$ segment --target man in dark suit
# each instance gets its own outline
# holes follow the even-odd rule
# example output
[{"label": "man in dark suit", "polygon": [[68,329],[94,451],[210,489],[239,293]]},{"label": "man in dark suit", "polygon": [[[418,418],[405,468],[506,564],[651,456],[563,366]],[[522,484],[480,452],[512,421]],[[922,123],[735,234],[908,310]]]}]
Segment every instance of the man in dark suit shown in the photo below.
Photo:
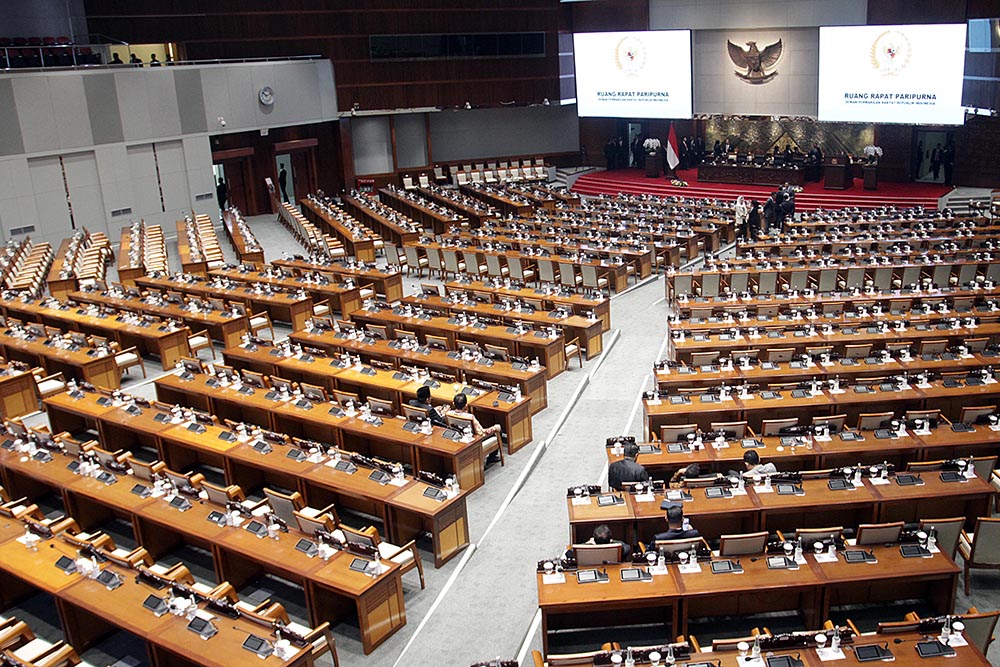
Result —
[{"label": "man in dark suit", "polygon": [[608,472],[608,483],[610,488],[621,491],[623,483],[632,482],[646,482],[649,478],[648,473],[643,466],[635,462],[640,448],[637,444],[630,442],[624,446],[624,459],[611,463]]},{"label": "man in dark suit", "polygon": [[668,526],[668,530],[657,534],[653,536],[651,543],[658,541],[665,540],[685,539],[701,536],[698,530],[690,527],[690,525],[685,519],[683,515],[683,509],[679,503],[675,503],[668,506],[666,513],[666,519]]},{"label": "man in dark suit", "polygon": [[221,210],[225,211],[228,198],[228,187],[224,179],[220,177],[217,184],[217,196],[219,204]]},{"label": "man in dark suit", "polygon": [[940,170],[943,160],[943,150],[939,142],[932,151],[930,156],[930,160],[933,178],[937,182],[940,174]]},{"label": "man in dark suit", "polygon": [[[607,524],[600,524],[594,530],[592,536],[585,544],[593,544],[597,545],[608,544],[622,544],[622,562],[629,562],[632,551],[632,547],[620,540],[614,539],[612,532]],[[574,550],[571,547],[566,553],[566,557],[571,558],[575,558]]]},{"label": "man in dark suit", "polygon": [[679,147],[679,159],[680,161],[679,168],[683,170],[690,168],[690,153],[689,138],[684,136]]},{"label": "man in dark suit", "polygon": [[286,188],[287,186],[287,172],[285,167],[282,163],[278,175],[278,179],[280,191],[282,196],[282,201],[286,203],[289,201]]},{"label": "man in dark suit", "polygon": [[763,215],[766,228],[765,232],[769,234],[776,224],[776,210],[775,195],[772,194],[766,201],[763,208]]},{"label": "man in dark suit", "polygon": [[954,154],[955,150],[954,143],[949,142],[942,152],[942,162],[944,169],[944,184],[948,186],[952,186],[952,180],[954,160]]},{"label": "man in dark suit", "polygon": [[430,402],[431,396],[430,388],[426,386],[420,386],[417,391],[416,398],[410,400],[408,404],[413,407],[422,409],[426,412],[428,417],[434,425],[447,426],[447,422]]},{"label": "man in dark suit", "polygon": [[604,148],[604,154],[606,162],[606,170],[614,170],[616,167],[616,159],[614,138],[608,140]]}]

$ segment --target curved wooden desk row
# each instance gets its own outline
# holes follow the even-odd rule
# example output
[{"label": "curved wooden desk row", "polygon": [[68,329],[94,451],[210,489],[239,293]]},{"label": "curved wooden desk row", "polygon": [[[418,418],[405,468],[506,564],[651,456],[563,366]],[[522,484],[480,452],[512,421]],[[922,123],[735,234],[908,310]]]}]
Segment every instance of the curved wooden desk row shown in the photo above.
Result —
[{"label": "curved wooden desk row", "polygon": [[[820,627],[832,608],[845,604],[922,597],[927,598],[938,613],[952,613],[959,569],[945,553],[935,553],[929,558],[903,558],[897,545],[872,547],[877,563],[846,563],[841,552],[835,562],[817,562],[814,555],[808,553],[797,569],[768,569],[766,558],[743,557],[739,561],[743,574],[714,574],[708,562],[700,563],[699,572],[681,573],[678,565],[666,565],[666,574],[655,574],[650,581],[622,581],[621,571],[632,568],[631,564],[609,565],[599,569],[609,577],[607,583],[580,583],[574,572],[566,572],[562,583],[545,583],[543,573],[536,573],[539,607],[542,613],[543,642],[548,653],[549,634],[559,630],[653,623],[663,628],[662,636],[687,635],[689,619],[704,617],[740,616],[769,611],[797,611],[802,615],[805,627]],[[893,653],[902,657],[914,648],[893,645]],[[962,652],[974,661],[976,650]],[[807,658],[808,650],[800,654]]]},{"label": "curved wooden desk row", "polygon": [[[399,299],[403,296],[402,274],[393,266],[377,267],[373,264],[361,265],[354,263],[353,260],[347,262],[335,260],[327,263],[314,262],[303,259],[280,259],[272,262],[272,266],[284,269],[293,272],[297,271],[302,272],[317,271],[337,276],[341,280],[351,279],[358,285],[371,285],[377,293],[383,295],[390,303]],[[351,311],[343,310],[345,314]]]},{"label": "curved wooden desk row", "polygon": [[359,261],[375,262],[376,242],[380,240],[374,231],[363,225],[331,202],[330,205],[346,220],[329,213],[323,209],[319,203],[310,197],[299,201],[302,212],[309,221],[316,225],[325,233],[333,236],[342,243],[348,255],[355,256]]},{"label": "curved wooden desk row", "polygon": [[[374,338],[351,338],[342,332],[313,330],[295,331],[289,337],[294,343],[326,350],[360,355],[364,358],[388,362],[400,370],[404,366],[415,366],[454,375],[461,383],[476,379],[488,382],[519,386],[523,395],[530,398],[530,413],[534,414],[547,407],[547,388],[544,368],[524,368],[522,364],[515,365],[509,361],[481,359],[476,361],[464,359],[461,353],[423,346],[418,349],[404,349],[398,342]],[[526,443],[508,442],[511,453]],[[476,400],[470,403],[475,410]]]},{"label": "curved wooden desk row", "polygon": [[426,307],[449,313],[465,313],[480,317],[493,319],[510,325],[523,322],[542,329],[553,325],[564,331],[564,337],[569,340],[577,339],[582,347],[588,359],[593,359],[603,351],[603,326],[601,320],[595,316],[593,319],[575,314],[564,315],[559,311],[549,311],[518,312],[506,310],[503,304],[485,304],[474,301],[464,302],[453,296],[444,297],[419,294],[402,298],[402,302],[417,307]]},{"label": "curved wooden desk row", "polygon": [[824,293],[791,293],[755,295],[746,298],[733,294],[714,297],[696,297],[676,300],[675,309],[683,318],[689,315],[693,309],[709,308],[727,310],[755,312],[758,308],[803,309],[813,307],[821,312],[828,303],[833,303],[834,310],[842,312],[854,308],[858,303],[867,307],[879,304],[885,312],[904,311],[913,304],[926,302],[935,305],[944,302],[954,311],[956,303],[961,306],[970,300],[974,304],[981,300],[985,302],[998,297],[1000,289],[987,290],[981,289],[932,288],[928,290],[908,289],[867,292],[838,290]]},{"label": "curved wooden desk row", "polygon": [[458,339],[473,341],[483,345],[488,344],[506,348],[511,353],[528,359],[537,358],[546,371],[546,376],[549,380],[566,370],[565,338],[560,332],[553,338],[543,331],[527,330],[518,330],[514,327],[482,324],[461,324],[460,320],[439,315],[422,314],[406,315],[404,309],[397,307],[390,310],[358,310],[350,314],[351,320],[362,325],[371,324],[386,327],[387,336],[396,337],[399,329],[415,333],[425,341],[428,335],[446,338],[449,349],[457,349]]},{"label": "curved wooden desk row", "polygon": [[[401,481],[382,483],[369,477],[370,470],[362,468],[353,473],[333,468],[332,457],[325,454],[303,459],[289,457],[290,446],[272,443],[272,451],[264,453],[239,437],[234,430],[217,425],[207,425],[202,433],[191,431],[186,423],[177,424],[156,415],[164,413],[156,408],[143,408],[141,414],[133,415],[123,407],[97,404],[100,394],[87,393],[82,399],[75,399],[64,393],[45,400],[55,432],[75,432],[86,426],[96,429],[103,444],[126,450],[142,446],[154,449],[171,470],[187,471],[200,460],[225,471],[226,482],[251,492],[269,484],[300,491],[308,505],[322,508],[334,502],[339,506],[358,510],[381,519],[390,540],[402,544],[426,532],[431,535],[436,565],[440,566],[463,549],[469,540],[465,486],[458,495],[441,501],[424,494],[431,486],[409,475]],[[397,441],[413,435],[401,429]],[[167,508],[170,517],[178,514],[171,508]],[[444,440],[437,432],[433,438]],[[341,424],[351,419],[343,416]]]},{"label": "curved wooden desk row", "polygon": [[[796,495],[783,495],[748,482],[743,494],[733,489],[731,497],[707,497],[707,488],[691,488],[686,490],[690,497],[681,501],[685,515],[702,535],[710,537],[759,531],[789,531],[800,528],[898,521],[913,522],[928,518],[965,516],[970,531],[978,517],[989,516],[991,503],[995,490],[989,483],[977,477],[956,482],[943,482],[937,472],[924,472],[922,476],[923,485],[900,486],[892,476],[887,480],[865,478],[860,486],[842,491],[831,490],[826,479],[804,479],[799,485],[804,493]],[[615,492],[614,495],[624,497],[625,503],[600,507],[597,497],[585,498],[581,505],[573,498],[566,499],[572,543],[581,543],[592,537],[593,528],[600,524],[608,524],[616,536],[630,544],[650,541],[652,535],[665,530],[665,513],[660,507],[662,500],[673,500],[680,491],[654,494],[650,501],[630,493]]]},{"label": "curved wooden desk row", "polygon": [[43,299],[0,300],[0,308],[5,316],[20,319],[26,322],[34,322],[68,331],[78,332],[88,335],[96,335],[117,341],[123,350],[135,346],[141,354],[152,354],[159,357],[164,367],[172,367],[181,357],[191,355],[188,340],[190,329],[186,327],[173,327],[163,322],[157,317],[150,320],[148,324],[128,320],[125,311],[91,312],[87,307],[67,302],[52,303]]},{"label": "curved wooden desk row", "polygon": [[[232,619],[210,612],[205,603],[198,604],[199,612],[211,616],[217,633],[206,641],[187,627],[189,619],[168,614],[158,617],[142,605],[151,594],[165,599],[168,593],[138,579],[134,569],[112,561],[99,564],[99,571],[114,573],[122,584],[111,590],[99,581],[76,573],[66,574],[55,565],[60,558],[76,559],[80,550],[57,536],[41,540],[35,549],[28,549],[22,542],[24,527],[20,521],[0,516],[0,575],[3,579],[1,599],[8,604],[19,597],[38,591],[53,596],[66,642],[82,651],[112,631],[123,630],[140,638],[144,643],[153,666],[196,665],[207,667],[234,667],[245,664],[250,654],[240,647],[250,634],[271,641],[276,639],[270,628],[244,617]],[[296,650],[293,656],[283,660],[273,654],[260,662],[268,666],[307,667],[313,665],[312,646],[306,646]]]},{"label": "curved wooden desk row", "polygon": [[[311,408],[301,407],[277,397],[267,398],[268,390],[257,390],[251,396],[231,387],[215,386],[208,375],[198,375],[192,380],[185,380],[171,374],[156,380],[157,395],[162,400],[186,404],[234,421],[245,420],[279,432],[343,446],[349,449],[405,461],[414,468],[455,475],[462,487],[471,491],[484,483],[482,442],[480,437],[468,443],[443,437],[441,428],[430,436],[406,430],[406,421],[383,416],[383,425],[368,424],[360,419],[337,414],[334,403],[318,403]],[[419,383],[398,381],[392,385],[387,383],[367,392],[370,397],[379,392],[398,408],[400,397],[414,396]],[[498,393],[480,393],[490,408],[495,399],[497,409],[510,408],[506,401],[501,407]],[[369,377],[349,367],[338,379],[342,382]],[[454,395],[454,390],[449,387],[436,393]],[[348,384],[350,390],[367,386]],[[295,373],[281,372],[285,379]],[[304,380],[314,380],[312,376],[305,376]],[[524,411],[528,414],[528,406],[523,404]],[[439,397],[434,402],[444,403]]]},{"label": "curved wooden desk row", "polygon": [[471,227],[479,227],[488,220],[500,218],[502,213],[488,204],[470,196],[464,195],[452,190],[434,186],[434,187],[418,188],[416,192],[425,198],[437,203],[467,218]]},{"label": "curved wooden desk row", "polygon": [[398,212],[382,203],[374,194],[353,192],[349,195],[345,193],[342,197],[345,206],[350,214],[364,223],[368,227],[373,229],[383,239],[394,245],[400,246],[417,239],[422,231],[421,225],[403,214]]},{"label": "curved wooden desk row", "polygon": [[825,212],[827,218],[819,219],[814,215],[800,221],[786,221],[786,228],[811,232],[847,228],[866,231],[874,229],[881,225],[889,224],[896,228],[919,228],[930,223],[936,226],[944,225],[971,224],[978,228],[989,228],[996,225],[996,220],[982,215],[958,214],[936,210],[921,211],[917,216],[912,214],[913,209],[905,209],[893,214],[880,214],[874,221],[867,212],[863,215],[851,214],[851,219],[836,219],[829,215],[832,212]]},{"label": "curved wooden desk row", "polygon": [[[921,436],[909,428],[904,436],[877,439],[873,432],[848,428],[844,436],[834,434],[822,439],[811,436],[765,436],[747,432],[746,437],[748,445],[755,441],[753,447],[762,461],[773,463],[779,470],[790,471],[825,469],[833,467],[882,464],[885,460],[901,470],[911,463],[946,460],[958,458],[995,456],[1000,453],[1000,431],[984,425],[969,425],[970,430],[955,431],[945,422]],[[637,461],[655,478],[669,481],[673,473],[694,463],[698,463],[703,473],[720,472],[743,469],[743,455],[750,447],[744,447],[744,438],[726,441],[722,448],[717,448],[711,439],[704,441],[703,446],[695,450],[685,444],[656,441],[641,444]],[[613,447],[606,447],[608,463],[624,458],[614,452]]]},{"label": "curved wooden desk row", "polygon": [[265,262],[263,249],[253,232],[252,228],[247,225],[238,209],[232,206],[223,213],[223,227],[227,237],[240,263],[246,262],[259,266]]},{"label": "curved wooden desk row", "polygon": [[506,216],[529,216],[535,211],[536,203],[519,194],[507,192],[505,188],[482,184],[472,183],[459,185],[459,191],[463,194],[483,202]]},{"label": "curved wooden desk row", "polygon": [[602,321],[602,332],[609,332],[611,323],[610,310],[610,300],[599,293],[579,293],[571,291],[562,286],[551,283],[543,283],[537,288],[531,288],[513,281],[507,286],[497,279],[474,280],[467,278],[445,283],[446,293],[450,294],[457,291],[474,294],[477,298],[486,295],[491,295],[491,302],[500,302],[511,299],[528,299],[541,302],[545,308],[553,309],[557,307],[568,308],[578,315],[587,315],[590,311]]},{"label": "curved wooden desk row", "polygon": [[840,389],[843,393],[832,394],[827,388],[815,393],[791,395],[789,391],[774,392],[776,396],[766,398],[761,394],[755,393],[743,400],[735,392],[730,400],[720,401],[710,395],[697,395],[676,399],[643,400],[648,433],[659,435],[661,425],[697,423],[704,431],[709,431],[711,421],[747,421],[750,427],[759,432],[762,419],[818,416],[846,414],[849,424],[857,423],[859,414],[889,411],[897,413],[907,410],[922,410],[939,409],[948,420],[960,421],[961,407],[996,404],[1000,394],[1000,382],[969,386],[962,382],[955,386],[945,386],[945,382],[937,379],[924,388],[912,384],[900,391],[892,390],[887,386],[875,385],[863,391],[856,387]]},{"label": "curved wooden desk row", "polygon": [[24,362],[32,366],[44,368],[46,373],[50,375],[61,373],[66,377],[90,382],[95,385],[112,389],[119,388],[121,381],[121,371],[116,363],[115,356],[108,351],[90,347],[83,347],[75,350],[58,348],[50,344],[48,340],[41,338],[29,340],[13,336],[7,330],[0,330],[0,353],[4,358]]},{"label": "curved wooden desk row", "polygon": [[159,317],[183,321],[194,331],[207,330],[212,338],[221,342],[225,345],[237,344],[245,332],[249,331],[249,316],[234,316],[228,312],[221,312],[216,310],[195,312],[179,305],[168,303],[157,304],[124,295],[116,296],[114,291],[102,292],[77,291],[70,294],[68,298],[79,303],[90,303],[121,310],[128,310]]},{"label": "curved wooden desk row", "polygon": [[636,242],[603,242],[584,239],[578,240],[554,233],[510,236],[504,233],[486,234],[482,228],[475,234],[461,232],[446,234],[441,237],[446,247],[457,247],[463,252],[475,251],[477,254],[490,251],[485,245],[495,246],[499,244],[519,253],[529,249],[535,250],[543,248],[554,254],[569,252],[578,252],[599,257],[603,260],[619,257],[633,264],[639,272],[639,278],[646,278],[651,274],[654,262],[654,253],[650,243]]},{"label": "curved wooden desk row", "polygon": [[223,300],[242,304],[249,308],[251,313],[267,312],[272,320],[290,323],[294,329],[303,328],[306,320],[313,315],[313,297],[305,296],[292,289],[280,288],[271,293],[256,289],[252,281],[231,279],[227,275],[226,280],[232,280],[234,284],[227,286],[212,284],[202,276],[187,275],[182,278],[175,277],[140,277],[135,279],[136,286],[156,292],[164,291],[192,295],[205,299]]},{"label": "curved wooden desk row", "polygon": [[419,223],[425,228],[430,229],[436,234],[442,234],[454,225],[470,224],[469,219],[448,208],[412,191],[401,192],[391,185],[379,190],[379,197],[382,202]]},{"label": "curved wooden desk row", "polygon": [[994,283],[1000,282],[1000,261],[969,261],[933,263],[873,264],[868,262],[820,267],[817,261],[801,267],[783,265],[766,268],[755,266],[730,270],[679,272],[666,275],[665,293],[671,301],[695,295],[710,298],[718,297],[727,288],[738,293],[751,290],[758,296],[812,288],[821,293],[827,293],[839,290],[864,290],[869,280],[877,291],[889,291],[899,286],[912,289],[929,281],[931,287],[942,289],[953,287],[965,288],[973,284],[981,277]]},{"label": "curved wooden desk row", "polygon": [[332,274],[304,276],[301,271],[295,271],[292,276],[274,275],[265,269],[242,265],[238,267],[223,267],[209,272],[209,277],[245,282],[262,283],[278,289],[292,291],[303,290],[308,293],[315,303],[325,301],[331,309],[346,314],[361,306],[360,285],[338,282],[338,277]]},{"label": "curved wooden desk row", "polygon": [[869,379],[927,372],[932,375],[941,373],[970,372],[984,369],[1000,363],[1000,354],[988,351],[972,353],[962,356],[952,353],[919,355],[915,349],[909,361],[902,361],[898,354],[884,362],[875,358],[858,358],[848,365],[836,360],[825,364],[818,360],[806,364],[801,361],[785,362],[762,362],[745,369],[736,364],[730,369],[719,364],[717,359],[709,365],[654,368],[655,380],[658,388],[676,393],[681,389],[724,385],[737,386],[744,383],[767,386],[810,381],[816,379],[822,382],[838,378],[846,385]]},{"label": "curved wooden desk row", "polygon": [[966,319],[961,319],[962,326],[956,328],[946,323],[932,325],[921,322],[900,331],[890,328],[885,332],[863,328],[844,327],[827,334],[818,329],[815,335],[809,335],[809,331],[798,330],[787,325],[780,325],[762,334],[764,327],[760,327],[756,336],[751,333],[734,336],[730,333],[712,334],[695,332],[681,340],[680,335],[672,336],[668,345],[668,357],[688,363],[694,353],[719,351],[723,356],[730,356],[734,351],[758,349],[759,357],[766,358],[768,350],[774,348],[792,350],[795,355],[805,353],[807,348],[830,347],[834,352],[847,356],[854,354],[851,349],[877,348],[881,349],[891,345],[915,345],[918,351],[923,341],[945,341],[948,347],[962,344],[965,340],[986,338],[988,344],[995,341],[1000,334],[1000,322],[986,322],[974,327],[964,326]]},{"label": "curved wooden desk row", "polygon": [[[891,642],[892,662],[899,667],[986,667],[990,664],[976,645],[967,641],[963,646],[954,647],[957,655],[928,658],[920,657],[916,650],[916,645],[934,637],[913,631],[904,633],[894,632],[891,638],[882,634],[867,634],[855,636],[850,645],[845,641],[844,653],[848,656],[862,646],[865,652],[873,646],[884,647]],[[763,654],[765,658],[801,660],[805,667],[823,667],[829,664],[824,660],[829,649],[823,649],[822,656],[816,648],[803,648],[770,649]],[[736,650],[713,651],[707,646],[702,652],[691,652],[685,660],[687,664],[717,665],[721,667],[741,667],[745,664]],[[611,665],[611,657],[608,651],[595,651],[591,662],[586,661],[589,654],[571,654],[577,662],[567,663],[565,655],[552,655],[550,662],[545,662],[539,653],[536,657],[535,667],[555,667],[559,665]],[[637,665],[648,665],[650,661],[639,659]],[[658,650],[662,658],[667,654],[662,650]],[[764,667],[767,663],[762,661],[758,667]],[[809,640],[816,633],[810,632]]]}]

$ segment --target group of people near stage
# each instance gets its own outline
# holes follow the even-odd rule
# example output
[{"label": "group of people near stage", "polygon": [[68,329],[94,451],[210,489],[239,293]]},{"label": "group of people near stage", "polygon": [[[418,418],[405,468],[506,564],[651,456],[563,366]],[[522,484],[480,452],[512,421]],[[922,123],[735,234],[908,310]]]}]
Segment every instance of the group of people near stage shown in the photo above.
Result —
[{"label": "group of people near stage", "polygon": [[[604,153],[607,170],[625,169],[630,167],[645,168],[645,153],[644,142],[648,138],[639,134],[629,140],[622,136],[610,138],[604,148]],[[677,169],[688,169],[695,168],[704,161],[706,154],[706,147],[705,140],[701,137],[692,137],[684,136],[678,144],[678,156],[679,162]],[[660,152],[665,150],[666,143],[662,138]]]},{"label": "group of people near stage", "polygon": [[781,233],[787,220],[792,219],[795,212],[795,189],[786,182],[783,186],[769,196],[762,206],[758,200],[753,200],[748,204],[746,200],[742,195],[738,197],[734,207],[735,220],[738,235],[742,240],[756,241],[761,234]]}]

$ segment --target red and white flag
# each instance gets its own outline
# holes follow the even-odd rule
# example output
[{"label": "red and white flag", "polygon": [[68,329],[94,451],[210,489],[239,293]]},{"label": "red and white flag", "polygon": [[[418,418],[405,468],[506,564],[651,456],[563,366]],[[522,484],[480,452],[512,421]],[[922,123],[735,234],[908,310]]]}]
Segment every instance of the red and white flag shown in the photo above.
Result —
[{"label": "red and white flag", "polygon": [[679,146],[673,123],[671,123],[669,130],[666,152],[666,160],[670,169],[675,169],[680,162],[679,157]]}]

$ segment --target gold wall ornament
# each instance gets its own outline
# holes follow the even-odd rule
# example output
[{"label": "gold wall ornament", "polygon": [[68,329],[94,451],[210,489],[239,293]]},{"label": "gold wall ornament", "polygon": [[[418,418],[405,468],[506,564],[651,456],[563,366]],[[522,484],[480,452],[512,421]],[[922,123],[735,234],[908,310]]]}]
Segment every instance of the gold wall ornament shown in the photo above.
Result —
[{"label": "gold wall ornament", "polygon": [[733,73],[743,81],[753,84],[761,84],[770,81],[777,75],[777,71],[767,72],[766,70],[774,67],[780,58],[783,48],[782,42],[780,38],[777,42],[767,46],[763,50],[759,50],[755,41],[747,41],[745,49],[727,40],[727,47],[730,58],[737,67],[746,68],[746,74],[737,71]]}]

